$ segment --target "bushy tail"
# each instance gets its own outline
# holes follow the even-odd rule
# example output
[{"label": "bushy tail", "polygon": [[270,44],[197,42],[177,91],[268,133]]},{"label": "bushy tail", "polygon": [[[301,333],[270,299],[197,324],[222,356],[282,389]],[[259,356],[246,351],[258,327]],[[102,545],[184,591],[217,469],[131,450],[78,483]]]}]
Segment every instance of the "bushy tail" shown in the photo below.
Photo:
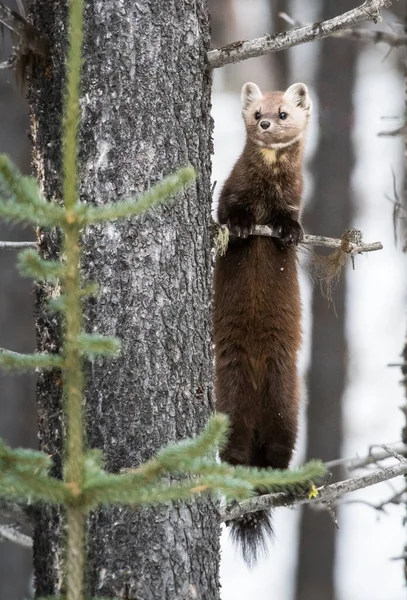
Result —
[{"label": "bushy tail", "polygon": [[234,542],[240,547],[243,558],[246,564],[250,567],[254,567],[260,555],[267,556],[267,542],[272,538],[273,532],[271,520],[271,510],[262,510],[255,512],[246,514],[237,518],[230,522],[231,532],[231,536]]}]

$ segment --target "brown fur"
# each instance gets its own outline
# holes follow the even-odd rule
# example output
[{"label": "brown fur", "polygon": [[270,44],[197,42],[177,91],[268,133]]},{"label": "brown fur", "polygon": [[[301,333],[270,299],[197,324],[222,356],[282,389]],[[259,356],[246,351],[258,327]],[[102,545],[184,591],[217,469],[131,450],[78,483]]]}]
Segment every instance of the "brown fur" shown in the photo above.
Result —
[{"label": "brown fur", "polygon": [[[291,87],[285,92],[270,92],[263,95],[255,84],[246,84],[242,91],[243,111],[247,133],[245,148],[221,191],[217,217],[221,224],[227,224],[232,235],[226,254],[217,258],[214,277],[214,335],[216,354],[216,388],[217,410],[228,415],[231,422],[231,435],[227,446],[222,453],[222,459],[231,463],[263,467],[288,468],[296,440],[298,424],[298,391],[297,356],[301,338],[301,310],[295,247],[303,233],[298,222],[302,190],[302,169],[304,138],[311,106],[306,88],[302,83]],[[248,235],[255,224],[269,225],[281,231],[281,239]],[[270,148],[274,144],[285,144],[296,138],[301,138],[283,148]],[[266,119],[271,125],[264,131],[260,123]],[[278,115],[284,111],[289,116],[283,121]],[[261,119],[254,118],[259,111]]]}]

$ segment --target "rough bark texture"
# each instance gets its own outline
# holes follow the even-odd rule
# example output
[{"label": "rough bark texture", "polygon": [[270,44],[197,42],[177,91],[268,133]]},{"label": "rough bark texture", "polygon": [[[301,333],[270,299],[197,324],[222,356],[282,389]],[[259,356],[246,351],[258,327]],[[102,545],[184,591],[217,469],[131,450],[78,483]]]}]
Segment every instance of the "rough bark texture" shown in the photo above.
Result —
[{"label": "rough bark texture", "polygon": [[[316,87],[320,106],[320,141],[313,165],[315,189],[312,205],[305,215],[306,229],[316,233],[323,232],[328,235],[339,236],[351,225],[351,175],[353,163],[353,153],[351,139],[353,112],[352,98],[355,62],[357,47],[342,40],[327,40],[322,42]],[[308,378],[307,443],[307,458],[318,458],[329,460],[341,454],[342,434],[342,398],[346,380],[345,299],[345,282],[343,276],[333,296],[337,316],[327,300],[321,295],[318,285],[314,287],[312,308],[313,316],[311,369]],[[336,529],[328,513],[304,510],[301,520],[296,600],[323,600],[335,598],[334,574]],[[326,20],[338,10],[334,0],[324,0],[321,18]],[[355,5],[351,0],[341,3],[341,10],[349,10]]]},{"label": "rough bark texture", "polygon": [[[205,53],[209,46],[209,28],[206,0],[141,1],[125,0],[119,6],[111,0],[100,3],[87,1],[84,61],[80,158],[81,168],[81,202],[101,204],[141,192],[181,165],[192,164],[198,173],[198,182],[172,204],[140,219],[89,228],[84,237],[84,267],[87,279],[100,283],[100,295],[88,304],[86,315],[87,330],[116,335],[123,340],[122,356],[115,361],[97,360],[89,369],[86,403],[87,437],[89,446],[103,449],[107,468],[113,472],[139,464],[153,455],[165,443],[193,435],[202,428],[212,409],[212,357],[210,337],[210,154],[211,148],[210,79],[205,68]],[[121,508],[104,509],[92,515],[89,533],[88,583],[91,595],[144,599],[218,599],[218,520],[214,501],[201,500],[139,511]],[[44,6],[41,0],[31,0],[31,10],[37,25],[51,37],[52,66],[34,75],[31,92],[36,169],[49,198],[59,198],[61,87],[65,31],[66,5],[56,0]],[[37,595],[47,595],[61,589],[57,533],[45,527],[46,514],[36,537]],[[40,380],[39,391],[41,446],[48,451],[60,447],[57,380],[55,376]],[[41,311],[40,346],[54,342],[58,327]]]}]

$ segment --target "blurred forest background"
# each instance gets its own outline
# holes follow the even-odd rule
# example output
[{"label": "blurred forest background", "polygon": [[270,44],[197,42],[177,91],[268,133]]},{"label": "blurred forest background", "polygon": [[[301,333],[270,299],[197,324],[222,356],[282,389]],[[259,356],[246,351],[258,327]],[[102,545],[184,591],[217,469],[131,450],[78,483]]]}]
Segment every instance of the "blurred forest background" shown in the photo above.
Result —
[{"label": "blurred forest background", "polygon": [[[213,161],[213,179],[217,181],[217,193],[244,144],[244,131],[240,111],[240,89],[245,81],[254,81],[263,89],[284,89],[297,80],[307,84],[315,104],[308,142],[304,224],[307,233],[339,237],[349,226],[363,230],[365,241],[383,241],[384,251],[357,258],[355,271],[348,267],[334,293],[334,307],[328,303],[310,277],[312,256],[308,250],[301,253],[304,315],[304,346],[301,362],[303,377],[303,425],[295,462],[316,457],[325,460],[367,453],[369,445],[400,441],[405,419],[399,408],[403,403],[403,388],[399,385],[400,371],[386,365],[398,361],[404,342],[407,277],[402,234],[396,248],[393,227],[394,186],[403,197],[403,138],[378,136],[379,131],[396,129],[404,123],[404,54],[388,47],[344,39],[328,39],[214,71],[213,115],[215,122],[215,153]],[[397,481],[391,486],[387,483],[355,494],[338,509],[339,531],[327,511],[279,509],[275,514],[276,534],[269,558],[248,572],[224,534],[222,569],[222,600],[400,600],[405,597],[403,562],[390,559],[403,555],[407,532],[402,526],[405,506],[390,505],[384,514],[363,503],[349,503],[357,498],[373,505],[389,498],[403,485]],[[283,11],[302,24],[327,19],[357,6],[353,0],[211,0],[213,47],[290,28],[278,14]],[[0,346],[25,353],[35,348],[32,287],[15,272],[15,251],[1,250],[0,324]],[[31,376],[15,377],[1,373],[0,436],[13,446],[36,446],[35,381]],[[4,70],[0,72],[0,152],[7,152],[25,173],[30,173],[29,111],[12,73]],[[0,544],[0,599],[21,600],[29,595],[31,568],[30,551],[6,542]],[[379,27],[403,32],[407,2],[395,2]],[[32,240],[33,232],[0,224],[0,240]],[[11,45],[6,35],[0,60],[8,57]]]}]

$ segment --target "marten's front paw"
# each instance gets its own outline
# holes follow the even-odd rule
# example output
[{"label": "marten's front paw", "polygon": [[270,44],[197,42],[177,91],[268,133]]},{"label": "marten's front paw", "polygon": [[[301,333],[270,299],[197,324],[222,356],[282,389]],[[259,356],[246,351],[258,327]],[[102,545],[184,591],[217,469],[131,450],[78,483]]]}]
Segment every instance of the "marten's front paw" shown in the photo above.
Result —
[{"label": "marten's front paw", "polygon": [[272,223],[272,227],[276,232],[279,237],[278,242],[283,246],[296,245],[303,240],[303,230],[300,224],[295,220],[290,217],[281,215]]},{"label": "marten's front paw", "polygon": [[255,220],[253,216],[246,211],[242,210],[235,210],[228,218],[226,223],[230,233],[233,236],[241,238],[247,238],[252,232],[255,226]]}]

